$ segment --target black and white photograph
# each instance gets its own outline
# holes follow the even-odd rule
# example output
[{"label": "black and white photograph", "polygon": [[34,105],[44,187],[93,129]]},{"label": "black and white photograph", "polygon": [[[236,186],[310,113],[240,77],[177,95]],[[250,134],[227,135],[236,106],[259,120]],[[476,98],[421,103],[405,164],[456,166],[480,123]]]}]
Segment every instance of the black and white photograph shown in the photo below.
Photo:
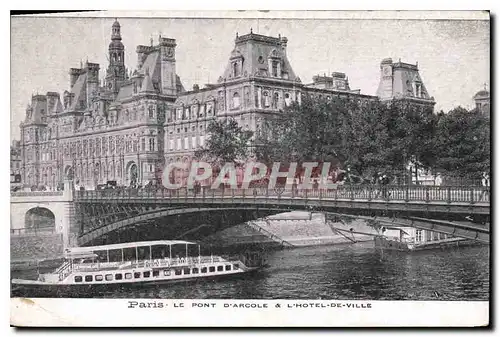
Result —
[{"label": "black and white photograph", "polygon": [[[489,11],[429,12],[200,11],[138,12],[83,12],[10,15],[10,274],[11,324],[17,326],[339,326],[485,326],[489,325],[491,192],[490,17]],[[117,317],[103,317],[113,309]]]}]

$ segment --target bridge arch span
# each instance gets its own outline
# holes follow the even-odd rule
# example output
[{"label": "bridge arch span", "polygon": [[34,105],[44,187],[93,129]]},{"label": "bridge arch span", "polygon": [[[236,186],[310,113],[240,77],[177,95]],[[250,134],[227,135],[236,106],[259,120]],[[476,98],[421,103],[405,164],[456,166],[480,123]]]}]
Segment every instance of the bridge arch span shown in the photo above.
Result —
[{"label": "bridge arch span", "polygon": [[[182,207],[150,207],[134,216],[107,224],[99,228],[87,230],[78,239],[78,245],[107,244],[99,240],[103,237],[107,237],[109,233],[125,230],[132,227],[136,232],[140,232],[141,226],[143,234],[151,234],[151,237],[143,237],[137,236],[133,239],[124,237],[119,238],[120,242],[150,239],[177,239],[198,240],[222,230],[236,225],[292,210],[284,207],[271,206],[255,208],[249,205],[226,205],[226,207],[197,207],[193,205]],[[302,210],[312,210],[322,212],[326,214],[335,214],[370,221],[385,223],[390,223],[404,227],[413,227],[435,231],[484,242],[489,242],[489,229],[481,225],[461,225],[457,223],[442,220],[418,218],[393,214],[353,214],[349,212],[334,212],[306,207]],[[147,233],[147,228],[159,227],[160,232]]]},{"label": "bridge arch span", "polygon": [[[137,237],[141,231],[143,235],[164,235],[166,239],[180,239],[197,240],[214,233],[233,226],[268,216],[285,212],[287,211],[279,208],[270,209],[270,208],[258,210],[250,207],[246,208],[237,208],[230,207],[226,208],[162,208],[144,212],[139,215],[111,223],[106,225],[86,232],[78,238],[78,246],[84,246],[107,243],[101,239],[113,232],[126,230],[127,228],[133,229],[135,237],[130,239],[130,241],[139,240],[144,240],[145,237]],[[160,231],[156,231],[147,232],[154,227]],[[158,236],[151,238],[158,239]]]}]

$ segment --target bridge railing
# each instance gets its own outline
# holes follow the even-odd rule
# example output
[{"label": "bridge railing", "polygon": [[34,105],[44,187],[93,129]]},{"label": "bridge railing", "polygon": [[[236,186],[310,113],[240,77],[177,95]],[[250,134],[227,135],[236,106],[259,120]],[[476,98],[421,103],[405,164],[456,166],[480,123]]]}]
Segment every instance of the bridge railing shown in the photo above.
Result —
[{"label": "bridge railing", "polygon": [[54,226],[42,226],[44,227],[23,228],[13,229],[12,227],[10,231],[12,236],[16,236],[31,235],[35,236],[52,234],[56,233],[56,230]]},{"label": "bridge railing", "polygon": [[17,192],[11,192],[11,197],[37,197],[56,196],[63,196],[64,191],[19,191]]},{"label": "bridge railing", "polygon": [[183,188],[174,190],[165,188],[151,189],[112,189],[96,191],[76,191],[76,198],[82,200],[111,200],[116,199],[120,200],[153,199],[199,199],[242,198],[264,198],[311,199],[389,201],[413,202],[417,201],[426,202],[437,202],[486,203],[490,203],[490,188],[478,186],[431,186],[413,185],[403,186],[389,185],[385,186],[369,185],[348,185],[330,189],[321,189],[317,188],[307,189],[287,188],[279,187],[275,188],[255,187],[244,189],[234,189],[226,188],[212,189],[208,188],[190,189]]}]

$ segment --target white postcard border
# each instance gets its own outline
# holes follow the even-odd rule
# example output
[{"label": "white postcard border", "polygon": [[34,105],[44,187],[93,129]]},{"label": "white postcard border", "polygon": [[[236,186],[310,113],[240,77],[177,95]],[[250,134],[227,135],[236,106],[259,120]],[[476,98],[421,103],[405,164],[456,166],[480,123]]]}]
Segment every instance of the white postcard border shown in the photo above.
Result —
[{"label": "white postcard border", "polygon": [[203,300],[181,299],[177,300],[147,299],[54,299],[38,298],[34,299],[15,298],[11,300],[11,324],[16,326],[115,327],[119,326],[126,327],[477,327],[489,325],[489,303],[485,301],[376,301],[364,300],[360,301],[340,300]]},{"label": "white postcard border", "polygon": [[[266,326],[260,322],[271,322],[269,326],[347,326],[353,322],[357,326],[365,327],[370,326],[480,326],[489,323],[489,302],[477,301],[460,302],[430,301],[359,301],[365,303],[371,303],[373,308],[368,311],[350,310],[332,313],[332,309],[308,309],[308,311],[294,309],[284,313],[268,312],[256,314],[243,309],[235,310],[203,308],[196,310],[191,309],[171,315],[171,311],[144,309],[143,314],[138,314],[138,309],[127,309],[127,299],[111,300],[87,299],[27,299],[11,298],[10,303],[10,324],[15,325],[62,326],[133,326],[134,322],[141,321],[136,326],[210,326],[202,323],[213,318],[223,326],[238,326],[237,322],[245,321],[242,326]],[[9,112],[9,76],[4,79],[3,91],[5,96],[4,105]],[[9,23],[7,19],[4,23],[5,44],[9,43]],[[10,197],[6,189],[3,198],[7,218],[9,215],[9,207],[7,203]],[[187,304],[197,300],[155,300],[163,303],[183,302]],[[232,302],[243,303],[243,300],[199,300],[199,302]],[[2,135],[7,139],[9,124],[5,119]],[[9,64],[10,55],[6,51],[3,58],[5,64]],[[3,276],[5,286],[9,286],[7,276],[7,267]],[[250,302],[274,303],[274,300],[254,300]],[[4,244],[4,249],[7,257],[9,244]],[[467,2],[469,8],[478,6],[477,1],[474,5]],[[324,302],[337,302],[333,301],[302,301],[319,303]],[[354,303],[358,301],[339,301],[345,303]],[[308,321],[307,325],[303,323],[304,319]],[[258,318],[263,321],[253,321]],[[290,301],[278,300],[285,303]],[[4,241],[8,241],[7,234]],[[433,5],[428,5],[430,10]]]}]

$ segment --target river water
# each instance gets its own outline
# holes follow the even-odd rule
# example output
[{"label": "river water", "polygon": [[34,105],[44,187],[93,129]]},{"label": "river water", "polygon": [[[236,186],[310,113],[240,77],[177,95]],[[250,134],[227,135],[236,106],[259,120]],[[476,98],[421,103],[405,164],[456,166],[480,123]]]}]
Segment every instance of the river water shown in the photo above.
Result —
[{"label": "river water", "polygon": [[196,282],[169,284],[139,288],[116,290],[92,296],[102,298],[153,298],[176,299],[309,299],[434,300],[489,300],[489,290],[490,254],[488,246],[463,247],[450,248],[445,250],[433,250],[408,253],[376,249],[371,241],[352,245],[318,246],[276,251],[270,253],[268,259],[270,267],[255,274],[242,276],[236,279],[202,280]]}]

